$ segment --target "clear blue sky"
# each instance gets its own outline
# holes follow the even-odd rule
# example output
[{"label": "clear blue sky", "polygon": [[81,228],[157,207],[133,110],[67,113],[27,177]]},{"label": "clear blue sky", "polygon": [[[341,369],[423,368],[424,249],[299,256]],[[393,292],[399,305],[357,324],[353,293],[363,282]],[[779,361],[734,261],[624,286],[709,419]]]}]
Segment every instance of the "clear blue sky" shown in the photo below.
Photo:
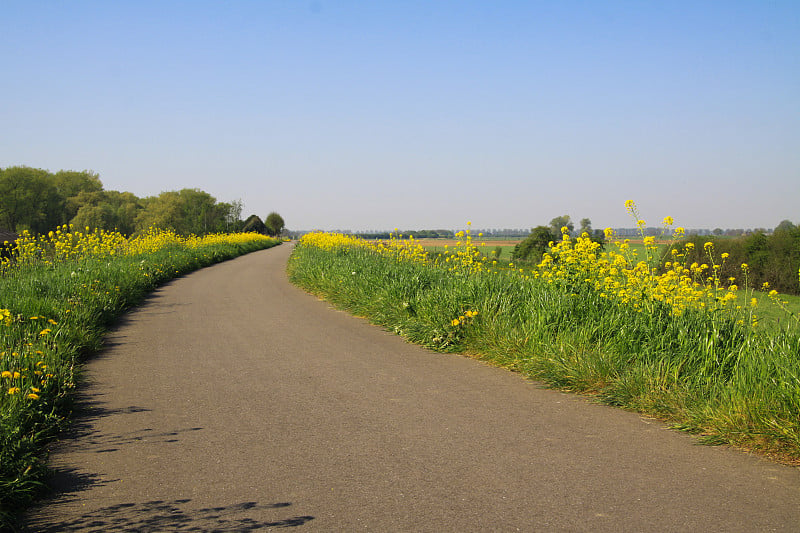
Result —
[{"label": "clear blue sky", "polygon": [[221,201],[244,200],[244,216],[279,211],[290,229],[457,228],[470,219],[477,228],[532,227],[562,214],[591,219],[595,227],[630,226],[623,203],[633,198],[653,226],[670,214],[683,227],[772,228],[785,218],[800,224],[800,3],[796,1],[389,1],[3,1],[0,5],[0,166],[25,165],[48,169],[95,170],[107,189],[128,190],[141,197],[187,187],[203,188]]}]

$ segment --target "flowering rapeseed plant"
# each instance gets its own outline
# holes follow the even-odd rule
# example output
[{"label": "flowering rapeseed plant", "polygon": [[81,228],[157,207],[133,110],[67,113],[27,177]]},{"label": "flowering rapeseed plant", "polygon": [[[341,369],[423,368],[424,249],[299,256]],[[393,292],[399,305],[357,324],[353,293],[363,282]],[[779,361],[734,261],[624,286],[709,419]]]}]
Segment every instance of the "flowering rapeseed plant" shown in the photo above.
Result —
[{"label": "flowering rapeseed plant", "polygon": [[[630,240],[618,241],[610,227],[605,230],[606,237],[613,242],[611,250],[601,252],[599,243],[593,242],[585,232],[573,241],[565,231],[563,241],[551,245],[533,275],[548,282],[575,288],[579,284],[588,284],[603,296],[640,310],[648,310],[658,303],[666,304],[676,316],[688,309],[716,309],[729,308],[736,303],[738,286],[731,281],[726,288],[719,277],[721,265],[714,256],[713,244],[708,242],[703,247],[710,264],[685,263],[686,252],[694,246],[687,242],[685,251],[677,249],[674,243],[686,233],[683,228],[670,229],[675,220],[669,216],[664,218],[661,238],[671,231],[671,241],[668,246],[671,260],[664,263],[664,270],[659,269],[661,258],[656,237],[643,234],[647,223],[641,218],[634,201],[628,200],[624,206],[635,221],[644,245],[645,257],[640,257],[630,246]],[[722,262],[728,257],[723,253]]]}]

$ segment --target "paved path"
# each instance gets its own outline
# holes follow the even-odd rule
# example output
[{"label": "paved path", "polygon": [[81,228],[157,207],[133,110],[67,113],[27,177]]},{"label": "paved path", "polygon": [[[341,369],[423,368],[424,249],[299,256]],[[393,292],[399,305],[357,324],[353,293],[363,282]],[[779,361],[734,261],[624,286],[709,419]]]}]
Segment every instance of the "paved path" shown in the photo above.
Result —
[{"label": "paved path", "polygon": [[288,284],[284,271],[289,245],[252,254],[193,273],[162,287],[141,307],[128,314],[108,338],[108,349],[88,363],[84,411],[71,438],[52,457],[59,493],[29,514],[29,531],[263,531],[292,527],[302,531],[800,531],[800,471],[725,448],[698,446],[692,438],[639,415],[593,404],[582,398],[543,389],[513,373],[458,356],[431,353],[342,312]]}]

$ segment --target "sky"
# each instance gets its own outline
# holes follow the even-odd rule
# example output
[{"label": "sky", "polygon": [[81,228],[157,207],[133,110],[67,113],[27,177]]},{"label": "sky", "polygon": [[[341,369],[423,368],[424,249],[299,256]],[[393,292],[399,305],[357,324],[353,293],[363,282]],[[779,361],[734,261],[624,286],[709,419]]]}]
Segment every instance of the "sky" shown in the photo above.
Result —
[{"label": "sky", "polygon": [[667,214],[685,228],[773,228],[784,218],[800,224],[800,1],[710,1],[399,1],[303,0],[223,1],[74,1],[2,0],[0,7],[0,167],[23,165],[50,170],[93,170],[108,190],[130,191],[141,197],[184,188],[200,188],[221,201],[242,200],[244,217],[279,212],[290,229],[359,230],[464,228],[530,228],[567,213],[575,221],[589,217],[594,228],[634,226],[623,204],[634,199],[648,225],[658,226]]}]

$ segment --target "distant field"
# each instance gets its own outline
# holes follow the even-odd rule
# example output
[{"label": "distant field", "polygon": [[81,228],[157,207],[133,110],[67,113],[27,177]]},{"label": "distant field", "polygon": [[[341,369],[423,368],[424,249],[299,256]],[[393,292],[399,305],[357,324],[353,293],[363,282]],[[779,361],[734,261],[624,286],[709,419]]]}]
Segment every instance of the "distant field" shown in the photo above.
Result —
[{"label": "distant field", "polygon": [[[479,237],[473,237],[473,243],[483,255],[491,255],[495,248],[500,247],[501,251],[499,258],[510,260],[513,249],[521,239],[513,240],[502,239],[492,240]],[[452,247],[457,245],[457,239],[420,239],[416,241],[423,246],[428,252],[445,252],[445,246]]]}]

